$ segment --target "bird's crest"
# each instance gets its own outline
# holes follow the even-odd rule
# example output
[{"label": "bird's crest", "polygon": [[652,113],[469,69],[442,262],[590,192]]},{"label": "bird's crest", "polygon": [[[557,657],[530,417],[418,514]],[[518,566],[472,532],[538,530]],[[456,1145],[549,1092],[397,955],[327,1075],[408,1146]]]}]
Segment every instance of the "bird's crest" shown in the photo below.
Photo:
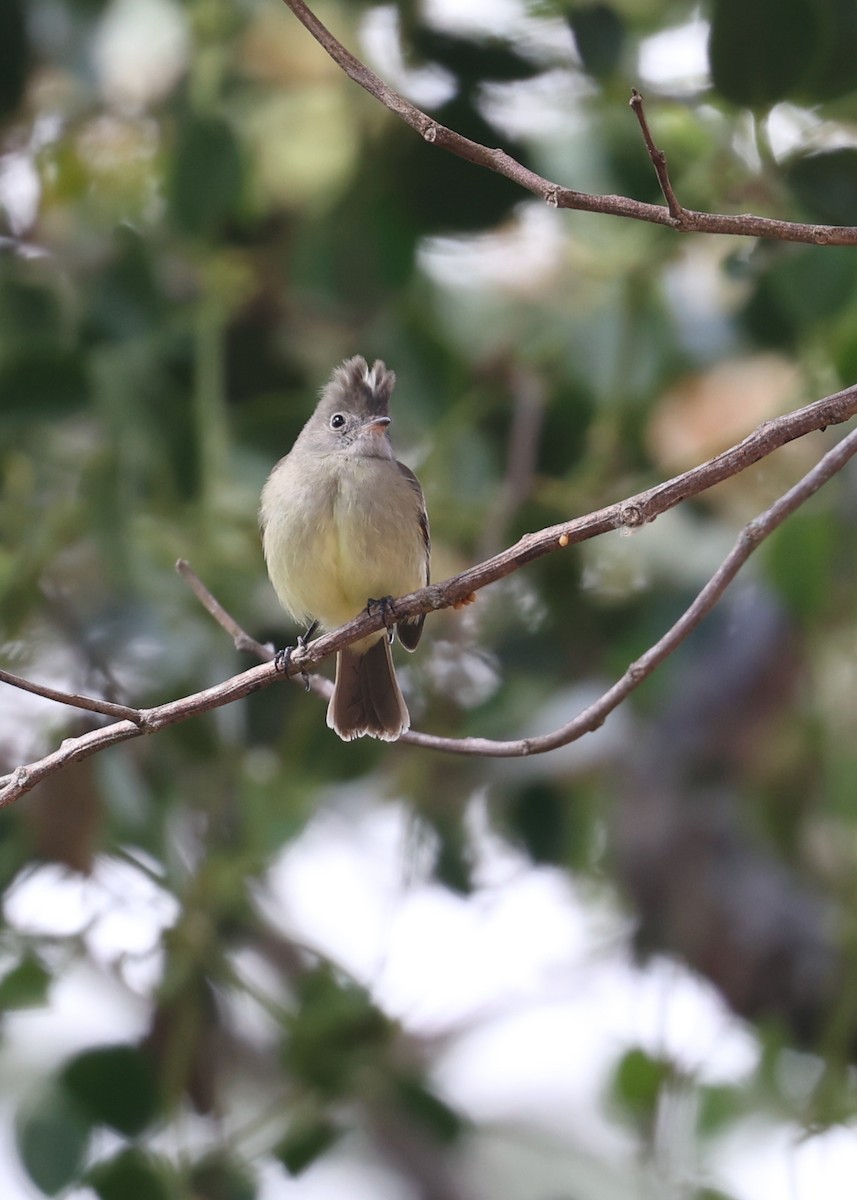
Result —
[{"label": "bird's crest", "polygon": [[330,380],[323,390],[322,398],[336,402],[348,400],[348,407],[362,412],[367,416],[376,416],[388,415],[388,405],[396,380],[395,374],[387,368],[383,361],[377,359],[370,368],[363,356],[355,356],[346,360],[334,370]]}]

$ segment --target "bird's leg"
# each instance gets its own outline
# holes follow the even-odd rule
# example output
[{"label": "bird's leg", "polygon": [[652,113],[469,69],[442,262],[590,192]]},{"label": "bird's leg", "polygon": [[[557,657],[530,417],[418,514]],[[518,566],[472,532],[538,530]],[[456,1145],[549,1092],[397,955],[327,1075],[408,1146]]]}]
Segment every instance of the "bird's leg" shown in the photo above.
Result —
[{"label": "bird's leg", "polygon": [[[304,634],[297,637],[295,647],[287,646],[277,651],[274,658],[275,669],[279,672],[285,673],[288,669],[292,655],[295,649],[304,649],[317,629],[319,623],[316,619],[308,628]],[[309,676],[305,670],[300,671],[306,692],[310,690]]]},{"label": "bird's leg", "polygon": [[396,620],[394,614],[394,598],[389,595],[376,599],[368,598],[366,608],[368,615],[374,615],[379,610],[388,633],[388,642],[393,643]]}]

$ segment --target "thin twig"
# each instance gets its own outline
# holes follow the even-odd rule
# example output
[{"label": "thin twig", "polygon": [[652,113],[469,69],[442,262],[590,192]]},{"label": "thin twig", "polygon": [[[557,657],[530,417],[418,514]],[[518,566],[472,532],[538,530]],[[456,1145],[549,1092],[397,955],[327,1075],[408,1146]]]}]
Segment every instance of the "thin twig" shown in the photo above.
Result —
[{"label": "thin twig", "polygon": [[[234,644],[239,651],[253,653],[262,662],[271,662],[275,656],[275,650],[270,646],[259,642],[246,632],[233,616],[220,604],[186,560],[180,558],[176,564],[176,569],[215,621],[232,637]],[[308,689],[325,699],[329,699],[333,689],[331,682],[321,676],[307,673],[304,678],[297,674],[290,674],[292,681],[306,687],[305,678],[308,682]]]},{"label": "thin twig", "polygon": [[137,710],[124,705],[105,700],[62,691],[28,680],[0,668],[0,682],[64,705],[97,713],[119,719],[137,720],[138,716]]},{"label": "thin twig", "polygon": [[39,589],[52,618],[69,645],[82,660],[86,667],[85,687],[94,675],[100,678],[100,687],[107,700],[118,702],[116,698],[122,694],[122,690],[114,677],[105,646],[88,635],[84,624],[79,618],[61,589],[44,581]]},{"label": "thin twig", "polygon": [[605,720],[690,634],[712,610],[740,569],[762,542],[789,516],[835,475],[857,452],[857,430],[853,430],[795,485],[759,516],[745,526],[725,560],[679,619],[660,640],[629,666],[621,678],[592,704],[563,726],[545,735],[506,741],[477,738],[453,739],[413,732],[403,735],[403,740],[422,747],[462,755],[501,757],[518,757],[545,753],[569,744],[601,726]]},{"label": "thin twig", "polygon": [[[17,768],[11,774],[0,778],[0,808],[7,806],[29,791],[41,781],[70,763],[82,760],[113,745],[150,733],[240,699],[281,678],[273,664],[263,664],[212,687],[151,709],[133,710],[128,718],[64,741],[58,749],[40,759]],[[72,701],[60,692],[53,697],[65,704]],[[296,654],[294,670],[300,670],[301,657]]]},{"label": "thin twig", "polygon": [[[783,416],[765,422],[739,443],[704,463],[653,487],[612,505],[524,536],[515,545],[447,580],[395,601],[396,620],[459,603],[472,593],[555,551],[617,529],[640,527],[682,502],[739,473],[782,446],[813,431],[846,421],[857,414],[857,384]],[[382,626],[379,620],[364,615],[348,625],[362,637]],[[312,644],[319,647],[330,634]]]},{"label": "thin twig", "polygon": [[[698,467],[621,502],[582,517],[527,535],[511,548],[442,583],[431,585],[394,602],[395,620],[453,606],[471,594],[547,554],[614,529],[638,527],[690,497],[743,470],[785,444],[808,433],[847,420],[857,412],[857,385],[763,424],[740,443]],[[130,718],[65,741],[58,750],[0,779],[0,808],[10,804],[47,777],[66,765],[114,745],[229,704],[285,677],[272,663],[264,663],[210,688],[148,710],[132,710]],[[286,673],[290,676],[302,673],[334,653],[384,626],[386,614],[365,612],[339,629],[327,633],[292,653]],[[493,743],[480,739],[446,740],[412,732],[400,739],[415,745],[458,753],[508,756],[507,743]],[[838,459],[827,456],[816,471],[836,470]],[[534,739],[523,739],[516,754],[533,753]],[[820,482],[812,484],[812,472],[798,487],[811,487],[806,496],[830,475],[819,476]],[[852,434],[840,444],[851,446]],[[788,502],[793,490],[777,504]],[[55,697],[66,703],[62,693]],[[628,670],[634,675],[637,664]]]},{"label": "thin twig", "polygon": [[671,216],[678,222],[684,222],[685,211],[675,195],[669,175],[665,153],[657,147],[652,136],[644,110],[644,97],[636,88],[632,88],[631,99],[629,103],[638,120],[647,150],[656,172],[660,187],[668,206]]},{"label": "thin twig", "polygon": [[246,632],[224,608],[203,583],[197,574],[186,560],[180,559],[175,564],[176,570],[212,617],[232,638],[235,647],[238,651],[252,653],[263,662],[271,661],[275,654],[274,649],[259,642]]},{"label": "thin twig", "polygon": [[302,0],[282,0],[296,17],[350,78],[416,131],[427,141],[472,163],[497,172],[544,200],[550,206],[617,216],[667,226],[677,231],[747,236],[823,245],[857,245],[857,226],[835,226],[794,222],[745,214],[709,214],[680,207],[680,217],[668,208],[614,195],[594,195],[573,190],[550,181],[525,167],[501,149],[486,147],[440,124],[397,93],[341,44]]}]

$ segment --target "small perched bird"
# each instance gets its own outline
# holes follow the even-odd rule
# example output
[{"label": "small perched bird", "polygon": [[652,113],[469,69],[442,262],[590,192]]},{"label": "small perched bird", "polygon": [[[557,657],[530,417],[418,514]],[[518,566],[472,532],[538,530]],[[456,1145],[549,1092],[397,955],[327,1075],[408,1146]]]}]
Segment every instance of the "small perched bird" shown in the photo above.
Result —
[{"label": "small perched bird", "polygon": [[[383,601],[415,591],[429,582],[430,535],[423,494],[416,476],[395,458],[389,434],[388,406],[396,376],[379,360],[370,366],[358,355],[337,366],[291,451],[275,466],[262,491],[260,515],[264,552],[270,579],[283,606],[298,623],[316,619],[328,630],[349,621],[374,601]],[[409,714],[395,674],[390,647],[393,632],[378,631],[338,653],[334,688],[326,722],[344,741],[367,735],[392,742],[410,727]],[[421,635],[424,616],[399,621],[396,632],[406,649],[415,650]]]}]

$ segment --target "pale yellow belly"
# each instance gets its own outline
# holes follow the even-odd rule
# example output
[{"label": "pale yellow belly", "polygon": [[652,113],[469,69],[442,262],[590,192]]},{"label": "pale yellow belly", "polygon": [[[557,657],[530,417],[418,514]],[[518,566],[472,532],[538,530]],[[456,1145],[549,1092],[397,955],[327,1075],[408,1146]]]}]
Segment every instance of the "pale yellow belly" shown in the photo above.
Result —
[{"label": "pale yellow belly", "polygon": [[[284,607],[300,622],[316,618],[328,629],[350,620],[365,608],[368,599],[408,594],[426,583],[426,554],[420,523],[418,498],[391,460],[366,459],[350,464],[347,472],[319,472],[311,479],[291,480],[289,460],[283,463],[279,489],[274,476],[263,497],[264,549],[272,582]],[[289,504],[278,501],[278,491],[289,498]]]}]

